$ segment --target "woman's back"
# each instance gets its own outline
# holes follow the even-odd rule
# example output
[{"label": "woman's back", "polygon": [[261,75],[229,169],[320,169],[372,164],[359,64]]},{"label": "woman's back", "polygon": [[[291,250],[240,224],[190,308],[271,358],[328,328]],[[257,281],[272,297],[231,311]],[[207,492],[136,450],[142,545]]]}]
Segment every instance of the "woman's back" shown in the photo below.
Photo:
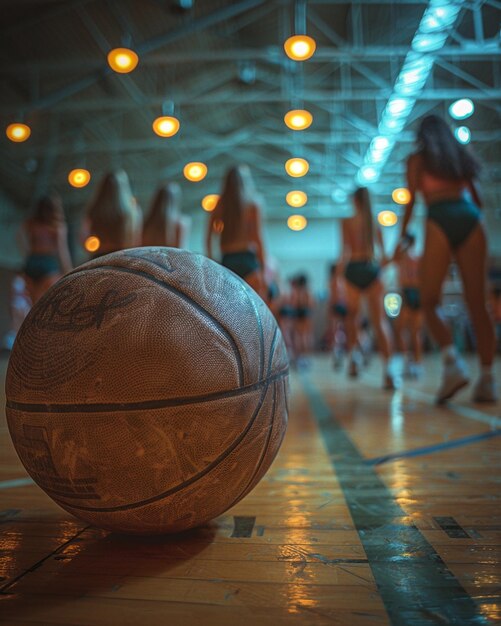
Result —
[{"label": "woman's back", "polygon": [[178,185],[172,184],[166,184],[159,189],[155,195],[143,227],[142,246],[157,246],[180,247],[181,243],[181,222],[179,214],[179,209],[180,189]]}]

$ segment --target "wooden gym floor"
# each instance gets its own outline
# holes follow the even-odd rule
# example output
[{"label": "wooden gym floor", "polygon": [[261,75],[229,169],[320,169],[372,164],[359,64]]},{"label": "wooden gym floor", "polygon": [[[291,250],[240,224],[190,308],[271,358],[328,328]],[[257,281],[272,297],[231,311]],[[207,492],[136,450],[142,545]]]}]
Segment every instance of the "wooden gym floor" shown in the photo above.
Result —
[{"label": "wooden gym floor", "polygon": [[[242,502],[208,526],[181,536],[139,539],[112,535],[81,523],[57,507],[40,489],[30,482],[11,445],[3,413],[0,428],[0,624],[20,625],[217,625],[382,625],[493,624],[501,622],[500,407],[473,406],[466,391],[448,408],[435,408],[432,402],[440,368],[436,358],[427,359],[425,379],[393,394],[380,390],[377,358],[356,382],[332,370],[326,357],[317,357],[310,371],[292,374],[289,430],[278,458],[261,484]],[[6,360],[0,363],[3,378]]]}]

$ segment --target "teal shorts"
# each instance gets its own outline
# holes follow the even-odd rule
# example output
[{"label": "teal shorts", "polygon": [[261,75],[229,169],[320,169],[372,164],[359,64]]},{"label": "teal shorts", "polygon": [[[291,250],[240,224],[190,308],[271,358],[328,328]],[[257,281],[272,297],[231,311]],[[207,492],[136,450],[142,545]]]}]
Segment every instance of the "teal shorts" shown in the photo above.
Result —
[{"label": "teal shorts", "polygon": [[462,245],[480,221],[480,209],[472,202],[464,197],[456,200],[443,201],[432,204],[428,208],[428,218],[439,226],[446,236],[452,249],[455,249]]}]

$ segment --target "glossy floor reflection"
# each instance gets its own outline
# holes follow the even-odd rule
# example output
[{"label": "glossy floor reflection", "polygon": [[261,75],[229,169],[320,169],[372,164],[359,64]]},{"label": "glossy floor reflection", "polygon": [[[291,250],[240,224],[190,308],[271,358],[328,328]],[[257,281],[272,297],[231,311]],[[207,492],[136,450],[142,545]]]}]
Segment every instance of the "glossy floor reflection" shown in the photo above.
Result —
[{"label": "glossy floor reflection", "polygon": [[425,378],[392,394],[381,390],[376,358],[356,382],[332,370],[328,358],[318,357],[307,372],[293,373],[290,424],[282,450],[267,476],[247,498],[208,526],[179,536],[141,539],[117,536],[85,525],[64,512],[28,480],[10,442],[3,414],[0,429],[0,624],[76,625],[197,624],[237,625],[250,624],[366,625],[495,624],[501,619],[501,529],[500,482],[501,421],[499,408],[473,405],[464,391],[450,407],[437,409],[432,400],[439,370],[436,359],[428,359]]}]

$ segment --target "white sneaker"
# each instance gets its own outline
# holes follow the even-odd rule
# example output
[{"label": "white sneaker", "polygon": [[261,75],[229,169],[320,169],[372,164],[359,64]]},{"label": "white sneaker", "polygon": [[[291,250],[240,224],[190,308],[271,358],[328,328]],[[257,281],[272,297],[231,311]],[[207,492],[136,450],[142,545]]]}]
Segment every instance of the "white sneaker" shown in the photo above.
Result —
[{"label": "white sneaker", "polygon": [[474,388],[473,395],[473,401],[476,402],[495,403],[498,399],[496,385],[492,374],[482,374],[478,380]]},{"label": "white sneaker", "polygon": [[464,362],[461,358],[457,357],[457,358],[445,361],[444,366],[441,385],[437,394],[437,404],[442,404],[449,400],[452,396],[469,383],[469,379],[467,373],[466,366]]}]

